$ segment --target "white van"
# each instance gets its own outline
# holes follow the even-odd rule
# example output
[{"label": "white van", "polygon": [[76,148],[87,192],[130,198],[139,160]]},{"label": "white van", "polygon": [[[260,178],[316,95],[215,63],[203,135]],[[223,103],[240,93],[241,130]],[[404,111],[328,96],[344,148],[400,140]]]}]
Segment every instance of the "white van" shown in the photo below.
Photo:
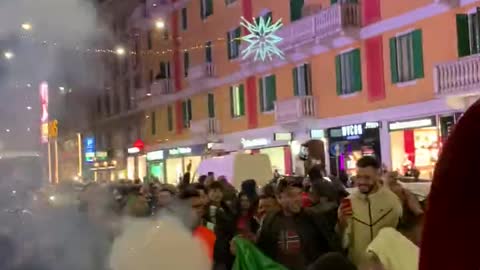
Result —
[{"label": "white van", "polygon": [[243,181],[249,179],[254,179],[259,186],[265,185],[273,179],[273,173],[270,158],[265,154],[257,154],[253,155],[241,153],[234,153],[223,156],[214,157],[202,160],[197,169],[195,176],[198,177],[201,175],[207,175],[208,172],[214,172],[216,177],[224,175],[229,182],[238,189]]}]

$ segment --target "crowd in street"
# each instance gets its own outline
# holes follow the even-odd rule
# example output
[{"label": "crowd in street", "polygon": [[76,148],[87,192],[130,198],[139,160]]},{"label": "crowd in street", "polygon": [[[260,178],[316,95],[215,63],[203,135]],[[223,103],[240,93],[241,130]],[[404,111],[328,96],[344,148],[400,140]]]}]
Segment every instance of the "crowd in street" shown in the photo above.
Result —
[{"label": "crowd in street", "polygon": [[345,183],[333,177],[326,178],[320,165],[311,167],[307,177],[277,176],[267,185],[259,188],[254,179],[244,180],[237,191],[224,176],[216,176],[214,172],[201,176],[193,182],[188,171],[178,186],[164,184],[154,181],[147,184],[135,183],[124,183],[113,186],[113,191],[116,201],[113,208],[119,215],[127,215],[137,218],[149,218],[160,212],[176,211],[173,205],[179,202],[189,206],[193,220],[189,225],[194,236],[202,242],[215,270],[243,270],[235,261],[241,254],[235,239],[241,238],[252,243],[255,250],[274,261],[280,268],[268,268],[297,270],[310,269],[362,269],[411,270],[418,269],[419,251],[418,246],[423,218],[423,204],[398,182],[395,173],[384,173],[379,163],[372,157],[364,157],[358,161],[354,184],[356,188],[349,194]]}]

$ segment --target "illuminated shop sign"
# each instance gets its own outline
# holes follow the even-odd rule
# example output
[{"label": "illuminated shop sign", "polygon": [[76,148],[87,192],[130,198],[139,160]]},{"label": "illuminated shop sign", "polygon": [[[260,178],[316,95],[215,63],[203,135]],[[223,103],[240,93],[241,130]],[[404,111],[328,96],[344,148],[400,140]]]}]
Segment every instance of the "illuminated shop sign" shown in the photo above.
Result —
[{"label": "illuminated shop sign", "polygon": [[164,158],[164,151],[162,150],[158,151],[156,151],[147,153],[146,158],[148,161],[163,160]]},{"label": "illuminated shop sign", "polygon": [[179,148],[170,149],[169,151],[169,155],[173,155],[171,156],[178,155],[187,155],[192,153],[192,148],[188,147],[177,147]]},{"label": "illuminated shop sign", "polygon": [[41,107],[41,114],[40,118],[41,122],[41,142],[44,143],[48,143],[48,135],[49,127],[48,123],[49,119],[49,114],[48,110],[49,102],[49,93],[48,84],[47,82],[43,82],[40,84],[39,91]]},{"label": "illuminated shop sign", "polygon": [[270,142],[269,140],[265,138],[261,138],[249,140],[242,138],[241,141],[243,148],[251,148],[265,146],[269,144]]},{"label": "illuminated shop sign", "polygon": [[87,137],[84,142],[85,156],[85,161],[88,162],[92,162],[95,160],[96,152],[96,145],[95,138],[93,137]]},{"label": "illuminated shop sign", "polygon": [[431,117],[429,118],[419,119],[403,121],[398,121],[389,123],[389,131],[395,131],[408,129],[412,129],[430,127],[436,126],[436,121],[435,117]]},{"label": "illuminated shop sign", "polygon": [[145,147],[145,145],[143,141],[142,140],[138,140],[134,142],[133,147],[128,148],[127,151],[128,154],[137,154],[141,152]]},{"label": "illuminated shop sign", "polygon": [[98,161],[104,161],[108,159],[108,152],[102,151],[98,151],[100,152],[96,152],[95,156],[95,160]]},{"label": "illuminated shop sign", "polygon": [[325,134],[324,130],[320,129],[313,129],[311,130],[310,131],[310,137],[313,139],[321,139],[325,138]]},{"label": "illuminated shop sign", "polygon": [[274,141],[291,141],[293,140],[293,136],[292,133],[287,132],[284,132],[280,133],[274,133]]},{"label": "illuminated shop sign", "polygon": [[140,148],[136,147],[130,147],[132,148],[128,148],[127,151],[128,154],[135,154],[140,153],[141,149],[140,151]]},{"label": "illuminated shop sign", "polygon": [[358,139],[365,135],[365,133],[369,132],[371,130],[376,130],[380,127],[380,123],[378,122],[365,122],[367,123],[347,125],[335,128],[332,128],[328,130],[328,136],[331,138],[339,138],[349,140],[353,140]]}]

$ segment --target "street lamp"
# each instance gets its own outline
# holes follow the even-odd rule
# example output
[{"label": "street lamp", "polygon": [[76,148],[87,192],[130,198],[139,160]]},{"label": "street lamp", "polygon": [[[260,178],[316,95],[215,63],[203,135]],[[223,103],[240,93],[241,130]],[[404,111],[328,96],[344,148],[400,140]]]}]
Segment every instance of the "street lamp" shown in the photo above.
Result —
[{"label": "street lamp", "polygon": [[124,48],[122,47],[118,47],[115,49],[115,53],[119,56],[121,56],[125,55],[126,52]]},{"label": "street lamp", "polygon": [[4,53],[4,57],[8,60],[12,59],[14,56],[13,52],[9,51],[5,51]]},{"label": "street lamp", "polygon": [[26,31],[30,31],[32,29],[32,25],[30,23],[26,22],[27,23],[24,23],[21,25],[22,29]]},{"label": "street lamp", "polygon": [[165,22],[162,20],[157,20],[156,22],[155,20],[155,25],[156,29],[157,29],[161,30],[165,28]]}]

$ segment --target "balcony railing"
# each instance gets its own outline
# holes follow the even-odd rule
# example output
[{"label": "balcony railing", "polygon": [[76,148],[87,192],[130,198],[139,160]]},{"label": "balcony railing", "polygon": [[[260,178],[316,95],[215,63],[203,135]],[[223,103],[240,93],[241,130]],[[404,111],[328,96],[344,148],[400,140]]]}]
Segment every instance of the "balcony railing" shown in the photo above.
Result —
[{"label": "balcony railing", "polygon": [[466,95],[474,93],[480,94],[480,54],[462,58],[455,61],[440,64],[435,67],[435,90],[438,95]]},{"label": "balcony railing", "polygon": [[316,115],[316,104],[314,96],[298,96],[285,100],[275,102],[275,118],[277,124],[289,124],[293,123],[309,118],[314,118]]},{"label": "balcony railing", "polygon": [[205,64],[198,65],[191,68],[189,68],[188,77],[189,81],[196,81],[209,78],[213,78],[215,75],[215,65],[212,63],[203,63]]},{"label": "balcony railing", "polygon": [[219,126],[219,121],[215,118],[207,118],[205,119],[192,121],[191,124],[190,129],[192,133],[199,135],[210,136],[214,136],[219,134],[220,133]]},{"label": "balcony railing", "polygon": [[338,3],[340,4],[335,4],[325,9],[320,10],[314,14],[303,18],[290,24],[285,26],[278,31],[278,35],[283,38],[282,42],[278,46],[285,51],[290,48],[297,47],[305,43],[324,40],[347,34],[349,29],[360,29],[361,23],[361,12],[360,5],[356,3]]},{"label": "balcony railing", "polygon": [[151,87],[151,95],[153,96],[157,96],[161,95],[170,94],[174,93],[174,89],[173,84],[171,79],[161,79],[154,81],[154,82]]}]

